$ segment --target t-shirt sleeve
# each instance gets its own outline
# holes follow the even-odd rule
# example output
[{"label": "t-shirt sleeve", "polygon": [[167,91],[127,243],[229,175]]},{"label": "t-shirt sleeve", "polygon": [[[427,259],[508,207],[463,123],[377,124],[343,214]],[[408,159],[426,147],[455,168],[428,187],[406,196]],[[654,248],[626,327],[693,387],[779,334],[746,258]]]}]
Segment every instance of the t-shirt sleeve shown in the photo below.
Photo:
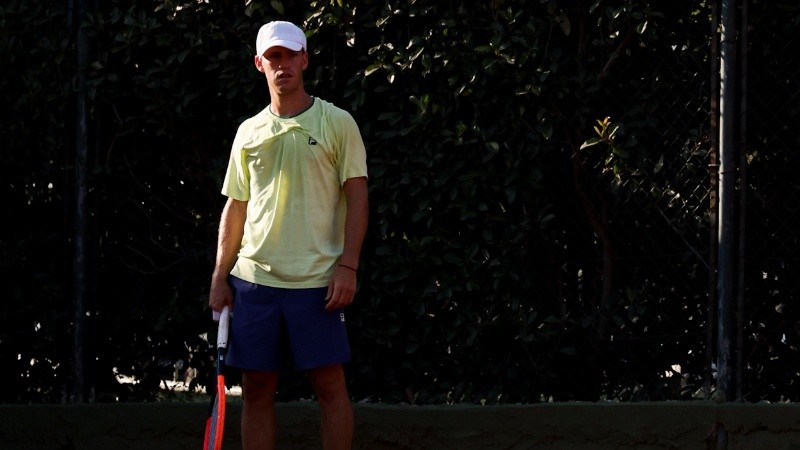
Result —
[{"label": "t-shirt sleeve", "polygon": [[365,146],[357,124],[351,115],[343,111],[339,120],[340,128],[339,145],[337,149],[339,182],[343,184],[347,179],[368,176]]}]

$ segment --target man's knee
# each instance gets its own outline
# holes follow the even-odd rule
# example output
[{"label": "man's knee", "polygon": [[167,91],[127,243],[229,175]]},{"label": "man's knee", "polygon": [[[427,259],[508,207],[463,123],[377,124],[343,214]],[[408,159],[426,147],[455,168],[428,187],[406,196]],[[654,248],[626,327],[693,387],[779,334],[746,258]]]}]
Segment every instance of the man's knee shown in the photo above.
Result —
[{"label": "man's knee", "polygon": [[242,378],[242,391],[243,399],[248,402],[267,403],[273,403],[278,380],[278,374],[274,372],[243,371]]},{"label": "man's knee", "polygon": [[311,370],[309,374],[313,388],[320,402],[336,401],[348,397],[346,382],[343,369],[341,365],[335,365]]}]

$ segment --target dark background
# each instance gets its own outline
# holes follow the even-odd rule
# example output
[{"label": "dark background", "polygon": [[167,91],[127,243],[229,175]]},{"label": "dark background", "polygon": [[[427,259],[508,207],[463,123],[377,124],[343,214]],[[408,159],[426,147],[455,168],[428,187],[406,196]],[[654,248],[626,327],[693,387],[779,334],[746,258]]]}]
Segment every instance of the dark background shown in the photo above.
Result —
[{"label": "dark background", "polygon": [[[347,368],[353,399],[389,403],[527,403],[576,400],[684,400],[714,397],[715,207],[712,180],[716,179],[716,10],[713,2],[597,1],[242,1],[199,2],[89,1],[87,18],[79,21],[73,1],[10,1],[0,8],[0,90],[4,106],[0,123],[0,195],[7,211],[0,223],[0,266],[5,292],[0,320],[1,401],[7,403],[147,401],[177,398],[163,382],[177,380],[203,387],[212,373],[213,326],[206,304],[223,196],[218,193],[236,126],[268,104],[267,86],[252,65],[255,33],[262,23],[275,19],[293,20],[307,30],[311,55],[306,80],[309,92],[351,112],[361,127],[369,157],[371,217],[359,274],[360,290],[347,318],[355,359]],[[798,139],[797,30],[800,8],[792,2],[751,1],[742,13],[742,118],[737,183],[738,289],[742,300],[736,315],[738,388],[742,401],[798,400],[797,301]],[[88,224],[85,260],[73,258],[76,216],[76,99],[85,94],[88,107],[88,194],[82,219]],[[73,329],[82,322],[83,393],[74,393]],[[301,374],[283,380],[279,397],[289,400],[311,396]],[[86,267],[84,313],[75,322],[76,267]],[[87,32],[87,65],[76,64],[78,26]],[[137,383],[120,383],[117,374],[134,378]],[[86,89],[81,91],[77,73],[86,75]]]}]

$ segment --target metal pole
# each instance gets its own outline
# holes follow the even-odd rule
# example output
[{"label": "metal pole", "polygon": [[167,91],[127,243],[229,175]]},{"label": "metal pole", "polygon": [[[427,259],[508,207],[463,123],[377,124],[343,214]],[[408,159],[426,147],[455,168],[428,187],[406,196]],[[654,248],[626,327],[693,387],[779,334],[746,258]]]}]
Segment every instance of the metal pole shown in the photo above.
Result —
[{"label": "metal pole", "polygon": [[712,2],[711,45],[711,63],[710,128],[709,183],[709,269],[706,338],[706,374],[704,384],[704,391],[707,396],[711,396],[713,381],[712,367],[715,357],[715,337],[716,323],[718,256],[718,185],[719,169],[718,158],[719,148],[718,144],[719,128],[719,49],[717,32],[719,27],[719,18],[720,12],[719,1],[715,0]]},{"label": "metal pole", "polygon": [[717,380],[718,400],[722,402],[731,401],[733,397],[732,366],[732,337],[735,276],[734,267],[735,248],[734,223],[736,165],[735,161],[737,108],[736,99],[736,49],[737,43],[736,14],[737,4],[736,0],[723,0],[721,14],[721,35],[720,110],[720,134],[719,141],[720,151],[719,192],[718,261],[719,265],[718,284],[717,368]]}]

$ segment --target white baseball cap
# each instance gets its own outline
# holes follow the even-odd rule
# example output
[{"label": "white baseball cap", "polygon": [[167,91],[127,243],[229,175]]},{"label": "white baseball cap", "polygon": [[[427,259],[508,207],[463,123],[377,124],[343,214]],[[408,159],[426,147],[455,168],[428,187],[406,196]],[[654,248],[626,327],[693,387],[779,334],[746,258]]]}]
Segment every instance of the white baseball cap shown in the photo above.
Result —
[{"label": "white baseball cap", "polygon": [[256,45],[257,55],[263,55],[270,47],[279,46],[287,48],[293,51],[299,51],[306,48],[306,37],[303,31],[298,27],[292,23],[284,21],[274,21],[263,25],[259,30],[256,41]]}]

